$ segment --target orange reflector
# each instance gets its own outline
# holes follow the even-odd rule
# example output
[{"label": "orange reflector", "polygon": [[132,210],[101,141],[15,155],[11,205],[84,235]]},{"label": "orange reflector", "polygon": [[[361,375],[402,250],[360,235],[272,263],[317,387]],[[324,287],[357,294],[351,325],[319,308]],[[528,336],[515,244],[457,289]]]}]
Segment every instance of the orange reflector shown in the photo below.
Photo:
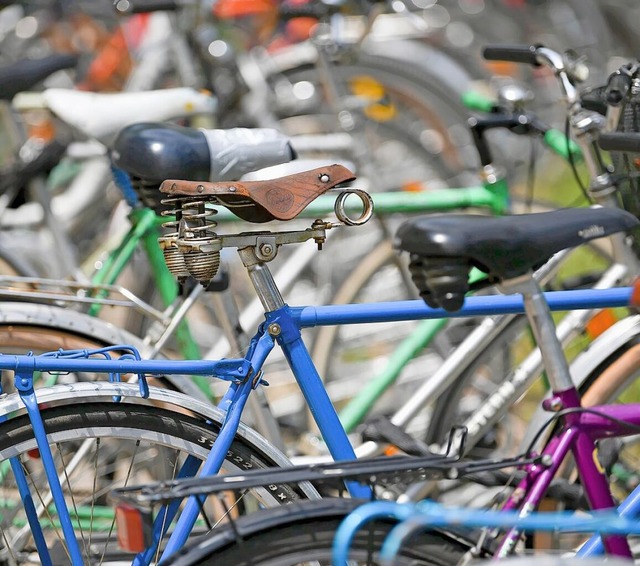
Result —
[{"label": "orange reflector", "polygon": [[640,277],[637,277],[634,281],[632,285],[633,289],[631,298],[630,302],[630,306],[640,307]]},{"label": "orange reflector", "polygon": [[401,184],[401,190],[407,192],[421,192],[426,190],[425,182],[419,181],[409,181]]},{"label": "orange reflector", "polygon": [[217,18],[224,19],[230,19],[243,17],[260,14],[268,14],[277,12],[277,2],[274,0],[220,0],[214,4],[213,13]]},{"label": "orange reflector", "polygon": [[585,330],[590,339],[594,339],[601,335],[609,328],[614,325],[617,321],[616,317],[611,309],[605,309],[598,312],[587,322]]},{"label": "orange reflector", "polygon": [[151,544],[151,517],[149,512],[149,514],[126,503],[121,503],[116,506],[115,512],[118,546],[124,550],[129,552],[138,553],[143,551]]},{"label": "orange reflector", "polygon": [[385,448],[384,453],[387,456],[393,456],[401,454],[401,451],[397,448],[394,446],[390,445]]}]

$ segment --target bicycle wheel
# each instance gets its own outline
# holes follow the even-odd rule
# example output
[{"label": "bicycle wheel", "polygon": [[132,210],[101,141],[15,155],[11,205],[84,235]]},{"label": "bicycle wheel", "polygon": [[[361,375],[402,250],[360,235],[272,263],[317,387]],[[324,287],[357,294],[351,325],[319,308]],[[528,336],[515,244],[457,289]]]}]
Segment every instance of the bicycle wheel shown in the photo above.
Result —
[{"label": "bicycle wheel", "polygon": [[[331,549],[336,529],[344,518],[362,502],[357,500],[338,499],[296,503],[284,509],[267,510],[253,517],[247,517],[234,522],[234,526],[214,533],[186,547],[169,559],[167,566],[230,564],[237,566],[267,566],[320,565],[331,564]],[[444,533],[432,531],[418,534],[402,551],[394,563],[400,565],[442,565],[455,564],[470,547],[464,542]],[[377,553],[394,522],[379,520],[358,532],[351,547],[349,564],[377,564]]]},{"label": "bicycle wheel", "polygon": [[[466,418],[471,415],[502,382],[514,366],[518,353],[518,349],[528,349],[532,346],[525,316],[513,318],[487,348],[483,350],[457,380],[433,403],[425,438],[427,443],[443,445],[453,426],[466,422]],[[473,453],[477,455],[482,451],[495,449],[498,445],[498,434],[504,435],[517,431],[520,427],[507,419],[508,423],[501,427],[501,431],[493,429],[483,437]],[[512,438],[502,438],[499,443],[509,446],[513,446]]]},{"label": "bicycle wheel", "polygon": [[[77,534],[77,539],[86,564],[103,564],[132,558],[116,547],[114,511],[107,505],[107,497],[111,489],[121,486],[174,478],[186,456],[194,456],[200,460],[206,457],[217,436],[219,423],[206,422],[193,416],[159,407],[128,403],[87,402],[80,404],[51,407],[41,411],[49,443]],[[1,525],[2,554],[10,563],[25,564],[38,563],[34,542],[6,459],[17,457],[27,477],[32,497],[41,510],[40,520],[54,564],[64,564],[69,560],[55,510],[50,501],[50,493],[30,421],[24,414],[0,424],[0,456],[3,473],[2,500],[10,511],[2,514]],[[298,493],[288,486],[271,486],[271,489],[258,489],[233,501],[233,513],[249,512],[258,508],[291,502],[298,497]],[[228,472],[273,466],[273,462],[243,438],[238,437],[229,450],[222,470]],[[201,532],[225,518],[221,505],[205,504],[196,530]]]},{"label": "bicycle wheel", "polygon": [[[327,78],[322,79],[316,65],[318,57],[317,51],[304,43],[272,55],[264,66],[270,73],[267,78],[272,97],[268,110],[273,111],[283,131],[289,134],[327,134],[346,131],[352,136],[355,147],[345,157],[355,161],[361,178],[367,177],[373,190],[394,190],[408,183],[422,183],[440,188],[444,187],[443,180],[452,182],[477,161],[466,126],[467,113],[459,100],[459,93],[424,67],[384,53],[368,53],[361,49],[343,62],[332,62]],[[414,52],[421,49],[421,45],[413,45]]]}]

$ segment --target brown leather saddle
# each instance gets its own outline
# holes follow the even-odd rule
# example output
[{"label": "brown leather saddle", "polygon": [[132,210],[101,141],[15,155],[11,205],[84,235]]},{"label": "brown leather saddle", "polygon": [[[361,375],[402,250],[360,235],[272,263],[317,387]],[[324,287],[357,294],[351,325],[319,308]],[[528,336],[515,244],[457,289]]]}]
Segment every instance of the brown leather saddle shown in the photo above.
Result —
[{"label": "brown leather saddle", "polygon": [[261,223],[273,220],[291,220],[301,213],[308,204],[325,192],[341,184],[355,179],[355,175],[345,167],[335,164],[270,180],[239,182],[199,182],[180,180],[165,180],[160,187],[160,191],[172,197],[200,197],[209,202],[217,203],[226,207],[241,219],[254,223]]}]

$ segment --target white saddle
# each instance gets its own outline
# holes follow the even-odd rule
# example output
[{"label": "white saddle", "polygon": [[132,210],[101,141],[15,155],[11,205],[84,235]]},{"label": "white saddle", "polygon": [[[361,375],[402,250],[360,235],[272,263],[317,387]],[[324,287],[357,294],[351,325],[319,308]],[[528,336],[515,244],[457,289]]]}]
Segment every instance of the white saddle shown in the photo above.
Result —
[{"label": "white saddle", "polygon": [[[140,92],[108,93],[93,93],[67,89],[51,88],[38,93],[42,105],[47,108],[62,120],[87,136],[108,145],[122,128],[134,123],[150,121],[161,121],[200,114],[213,113],[216,108],[216,100],[211,94],[186,87]],[[24,102],[14,99],[14,106],[23,108],[29,106],[34,100],[25,98]]]}]

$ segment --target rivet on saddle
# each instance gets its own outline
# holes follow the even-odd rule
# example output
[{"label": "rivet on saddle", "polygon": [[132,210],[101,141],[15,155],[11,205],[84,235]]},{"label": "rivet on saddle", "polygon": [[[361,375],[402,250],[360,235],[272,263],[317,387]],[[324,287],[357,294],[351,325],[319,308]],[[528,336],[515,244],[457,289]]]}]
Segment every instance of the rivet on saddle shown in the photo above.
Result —
[{"label": "rivet on saddle", "polygon": [[336,164],[270,180],[238,182],[218,182],[212,183],[177,180],[165,180],[160,187],[160,191],[171,197],[194,197],[227,207],[241,219],[254,223],[260,223],[276,220],[291,220],[303,211],[306,206],[323,193],[341,184],[355,179],[354,174],[343,166]]}]

